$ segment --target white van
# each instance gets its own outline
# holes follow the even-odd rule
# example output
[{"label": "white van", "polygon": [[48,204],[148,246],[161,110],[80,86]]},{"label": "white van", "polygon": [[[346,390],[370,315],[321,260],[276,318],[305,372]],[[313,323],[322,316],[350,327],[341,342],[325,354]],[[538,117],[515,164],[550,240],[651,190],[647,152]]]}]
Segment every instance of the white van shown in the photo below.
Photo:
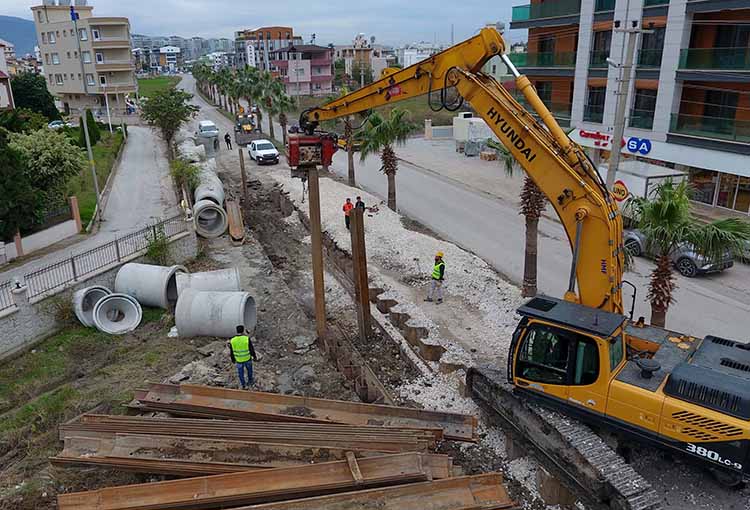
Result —
[{"label": "white van", "polygon": [[219,137],[219,132],[218,128],[214,122],[207,120],[203,120],[198,123],[198,130],[196,133],[197,136],[202,137]]}]

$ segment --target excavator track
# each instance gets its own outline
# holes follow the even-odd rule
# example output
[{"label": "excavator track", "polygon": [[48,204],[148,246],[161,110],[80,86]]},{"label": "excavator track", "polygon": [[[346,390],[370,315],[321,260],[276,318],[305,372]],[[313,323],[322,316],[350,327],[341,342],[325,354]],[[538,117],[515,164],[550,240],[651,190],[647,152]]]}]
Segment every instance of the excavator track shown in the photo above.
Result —
[{"label": "excavator track", "polygon": [[648,482],[628,464],[591,429],[578,421],[541,407],[518,396],[510,385],[504,372],[490,367],[471,367],[467,373],[467,389],[472,398],[486,409],[501,417],[567,478],[567,482],[576,486],[574,492],[582,492],[591,500],[615,510],[657,510],[662,508],[660,498]]}]

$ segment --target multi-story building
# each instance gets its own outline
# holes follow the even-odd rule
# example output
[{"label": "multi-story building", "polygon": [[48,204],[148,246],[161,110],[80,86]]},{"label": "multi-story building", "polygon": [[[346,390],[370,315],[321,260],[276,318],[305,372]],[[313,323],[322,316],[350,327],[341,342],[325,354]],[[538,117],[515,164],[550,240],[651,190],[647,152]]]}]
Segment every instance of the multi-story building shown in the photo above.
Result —
[{"label": "multi-story building", "polygon": [[[620,146],[627,165],[656,165],[684,174],[696,190],[694,200],[705,205],[750,214],[750,37],[750,0],[532,0],[530,4],[514,7],[511,29],[529,29],[528,52],[510,54],[510,58],[534,83],[538,92],[562,124],[575,128],[570,136],[590,149],[595,162],[607,162],[611,148]],[[628,34],[621,29],[634,27],[645,31],[631,37],[637,37],[634,73],[627,99],[625,135],[623,141],[612,141],[612,134],[621,75]]]},{"label": "multi-story building", "polygon": [[66,113],[83,108],[101,108],[105,106],[105,96],[113,105],[121,102],[120,95],[136,93],[137,88],[130,39],[130,24],[126,17],[93,17],[93,6],[78,4],[86,4],[85,0],[78,0],[74,9],[76,20],[72,21],[70,1],[61,0],[58,6],[54,0],[45,0],[45,4],[31,7],[38,41],[45,68],[48,90],[60,99]]},{"label": "multi-story building", "polygon": [[433,55],[443,50],[443,48],[431,43],[421,42],[407,45],[397,50],[398,63],[403,67],[408,67],[428,58]]},{"label": "multi-story building", "polygon": [[182,61],[181,48],[174,46],[164,46],[159,49],[159,71],[163,73],[167,72],[172,73],[176,72],[182,65]]},{"label": "multi-story building", "polygon": [[331,94],[333,90],[333,52],[332,48],[313,45],[294,45],[270,53],[272,70],[277,73],[285,86],[287,95],[294,96],[323,96]]},{"label": "multi-story building", "polygon": [[334,47],[334,60],[344,60],[344,72],[355,81],[362,81],[362,77],[359,73],[365,72],[370,73],[373,80],[378,79],[383,69],[395,62],[395,56],[393,50],[384,46],[375,44],[375,38],[366,39],[364,33],[358,33],[351,45],[338,45]]},{"label": "multi-story building", "polygon": [[4,41],[0,41],[0,53],[0,111],[14,108],[14,103],[10,80],[11,79],[8,68],[5,55],[5,48]]},{"label": "multi-story building", "polygon": [[270,27],[262,27],[250,30],[235,32],[234,50],[236,57],[236,67],[244,67],[251,64],[251,60],[255,60],[255,67],[263,71],[271,71],[270,53],[292,45],[303,45],[302,38],[298,36],[294,36],[292,27],[274,26]]},{"label": "multi-story building", "polygon": [[12,60],[16,59],[15,49],[15,45],[13,43],[0,39],[0,43],[3,47],[3,51],[5,58],[6,62]]}]

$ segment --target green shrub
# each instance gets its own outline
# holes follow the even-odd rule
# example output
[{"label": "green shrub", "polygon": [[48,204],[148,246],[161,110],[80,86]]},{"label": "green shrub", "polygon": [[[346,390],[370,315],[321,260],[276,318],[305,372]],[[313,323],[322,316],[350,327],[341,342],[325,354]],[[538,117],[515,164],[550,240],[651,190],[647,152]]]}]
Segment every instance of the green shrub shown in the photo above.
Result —
[{"label": "green shrub", "polygon": [[164,266],[169,265],[171,259],[169,242],[162,228],[155,228],[152,232],[146,236],[148,242],[146,256],[149,260],[155,264]]},{"label": "green shrub", "polygon": [[199,174],[200,170],[198,166],[194,165],[183,159],[178,158],[172,161],[170,165],[170,172],[178,187],[185,187],[188,193],[192,193],[199,184]]}]

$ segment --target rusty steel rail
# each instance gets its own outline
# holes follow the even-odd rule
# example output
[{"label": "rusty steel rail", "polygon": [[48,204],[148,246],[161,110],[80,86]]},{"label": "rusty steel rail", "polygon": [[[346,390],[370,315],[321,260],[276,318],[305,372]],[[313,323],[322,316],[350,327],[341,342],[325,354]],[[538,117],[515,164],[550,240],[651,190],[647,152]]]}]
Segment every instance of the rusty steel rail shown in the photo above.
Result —
[{"label": "rusty steel rail", "polygon": [[149,384],[148,391],[136,393],[136,399],[141,408],[156,411],[164,411],[175,414],[186,414],[253,420],[312,423],[341,423],[355,425],[370,425],[430,429],[441,428],[446,439],[475,442],[477,421],[475,416],[410,408],[305,397],[192,385]]},{"label": "rusty steel rail", "polygon": [[429,482],[418,483],[382,489],[375,489],[283,502],[241,507],[234,510],[340,510],[363,509],[402,510],[509,510],[518,508],[508,495],[502,484],[502,476],[496,473],[469,476]]},{"label": "rusty steel rail", "polygon": [[257,422],[211,419],[173,418],[157,418],[130,416],[113,416],[88,414],[59,426],[59,436],[62,441],[67,436],[77,436],[96,437],[91,434],[104,434],[121,433],[187,437],[302,445],[313,447],[329,447],[388,453],[411,452],[425,452],[435,447],[442,438],[442,432],[438,430],[405,429],[334,424],[267,422]]},{"label": "rusty steel rail", "polygon": [[[181,476],[195,476],[212,475],[263,469],[281,468],[347,459],[347,453],[359,458],[383,455],[372,451],[354,451],[342,448],[324,448],[301,445],[291,445],[166,436],[119,434],[85,436],[65,436],[64,450],[58,455],[49,459],[52,464],[63,467],[102,467],[137,472]],[[423,457],[430,466],[430,471],[437,480],[456,475],[450,456],[430,454]]]},{"label": "rusty steel rail", "polygon": [[271,469],[108,488],[92,491],[58,495],[58,510],[144,510],[225,508],[235,506],[288,500],[338,492],[410,483],[432,479],[429,465],[420,454],[399,454],[385,456],[316,464],[289,468]]}]

